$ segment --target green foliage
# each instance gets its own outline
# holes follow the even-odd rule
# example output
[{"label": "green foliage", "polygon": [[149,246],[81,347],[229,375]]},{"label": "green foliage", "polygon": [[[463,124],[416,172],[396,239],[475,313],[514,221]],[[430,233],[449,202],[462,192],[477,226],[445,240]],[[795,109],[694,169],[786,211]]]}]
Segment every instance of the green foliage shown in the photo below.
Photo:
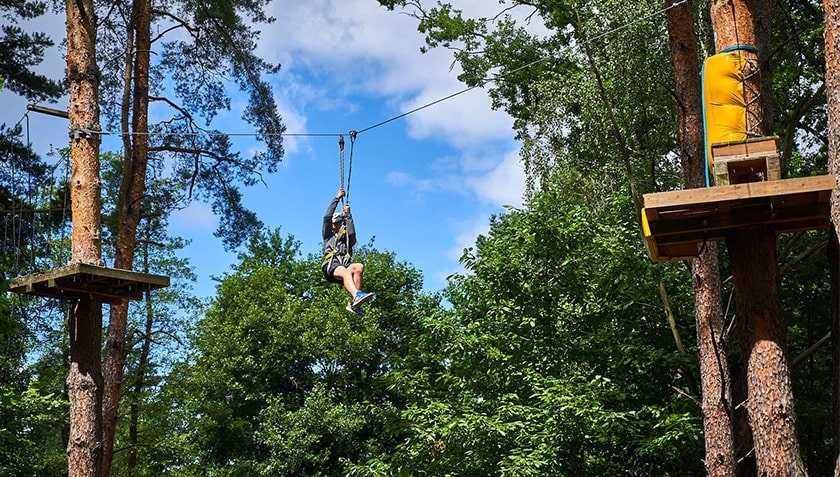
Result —
[{"label": "green foliage", "polygon": [[[693,357],[679,357],[657,302],[650,267],[638,245],[638,234],[626,199],[571,192],[589,190],[588,179],[570,174],[556,179],[556,187],[536,194],[526,210],[512,212],[493,219],[490,230],[462,259],[470,274],[453,278],[447,294],[453,309],[421,320],[424,328],[416,339],[412,364],[394,371],[395,386],[411,398],[401,417],[408,435],[394,454],[353,469],[353,475],[640,475],[702,475],[702,444],[699,408],[668,388],[690,388],[684,372],[692,369]],[[673,302],[678,311],[691,306],[686,286]]]},{"label": "green foliage", "polygon": [[833,439],[830,431],[825,424],[834,412],[831,394],[824,391],[831,388],[832,365],[831,348],[827,343],[814,351],[804,359],[800,359],[814,344],[825,338],[831,328],[831,311],[830,288],[825,242],[828,237],[827,231],[810,231],[806,233],[787,234],[779,239],[781,277],[779,288],[788,324],[788,354],[791,365],[791,376],[796,404],[797,426],[803,458],[811,475],[831,475],[834,467],[833,459],[825,457],[832,455]]},{"label": "green foliage", "polygon": [[177,366],[167,379],[165,391],[177,412],[178,423],[169,441],[182,443],[188,450],[168,465],[182,470],[183,475],[341,475],[348,463],[359,463],[370,456],[387,454],[394,444],[385,429],[394,418],[394,409],[406,400],[402,392],[389,386],[388,371],[402,366],[416,317],[437,303],[423,298],[419,273],[386,254],[363,247],[355,257],[365,263],[365,286],[379,293],[363,318],[348,314],[343,308],[349,298],[343,289],[322,279],[319,257],[301,258],[298,243],[275,232],[255,234],[233,271],[221,279],[216,298],[195,330],[191,359]]},{"label": "green foliage", "polygon": [[781,144],[791,147],[787,152],[783,147],[781,157],[783,174],[788,177],[795,177],[827,173],[827,151],[825,94],[824,19],[819,2],[800,2],[783,1],[774,3],[773,22],[773,44],[782,47],[773,47],[773,85],[774,133],[779,136]]},{"label": "green foliage", "polygon": [[308,395],[302,407],[292,409],[280,398],[274,397],[260,416],[261,425],[258,434],[258,441],[271,450],[267,459],[259,465],[260,475],[270,476],[283,475],[340,475],[342,466],[341,457],[356,455],[358,451],[357,439],[364,434],[368,423],[368,406],[358,402],[354,403],[337,402],[330,391],[322,384],[317,384]]},{"label": "green foliage", "polygon": [[[229,250],[235,250],[263,225],[254,213],[243,206],[240,188],[262,182],[262,173],[274,173],[283,156],[282,134],[285,130],[267,77],[280,69],[255,55],[259,33],[255,28],[274,21],[264,13],[267,0],[236,0],[210,3],[187,0],[176,0],[154,8],[149,27],[131,11],[136,1],[102,5],[97,53],[103,58],[117,59],[129,55],[124,61],[103,62],[100,93],[103,124],[119,130],[131,122],[122,115],[130,110],[132,98],[124,105],[124,64],[134,64],[132,39],[126,34],[138,28],[161,32],[160,36],[152,35],[153,54],[148,72],[148,85],[133,84],[131,94],[148,95],[150,106],[159,122],[132,126],[149,132],[148,166],[161,176],[166,171],[173,182],[183,185],[176,206],[182,207],[191,200],[207,201],[220,221],[216,234]],[[228,135],[214,128],[212,123],[219,113],[230,109],[232,100],[239,93],[244,94],[242,119],[255,127],[263,146],[245,147],[233,143]],[[135,76],[146,77],[145,72],[135,72]]]},{"label": "green foliage", "polygon": [[50,392],[45,392],[38,380],[30,377],[30,373],[23,365],[25,349],[24,327],[19,318],[13,315],[6,297],[8,285],[4,277],[0,276],[0,358],[0,475],[31,476],[57,476],[67,473],[60,430],[69,407],[66,400]]},{"label": "green foliage", "polygon": [[62,95],[63,87],[60,82],[37,73],[32,69],[43,61],[45,50],[55,44],[45,33],[25,31],[17,23],[21,20],[35,19],[45,13],[47,4],[42,1],[14,0],[6,0],[0,3],[0,13],[5,21],[1,27],[0,44],[4,46],[0,49],[0,91],[6,86],[10,90],[32,100],[39,101],[56,100]]},{"label": "green foliage", "polygon": [[[69,410],[69,402],[53,394],[44,394],[37,381],[33,380],[21,393],[5,383],[0,386],[0,453],[0,475],[33,476],[59,475],[66,474],[66,466],[61,434],[56,433]],[[44,442],[51,442],[52,446],[45,446]]]},{"label": "green foliage", "polygon": [[[467,85],[483,85],[489,74],[498,74],[488,87],[494,105],[514,115],[532,192],[525,208],[491,218],[491,231],[463,254],[467,274],[453,276],[442,308],[439,297],[422,294],[421,273],[368,244],[356,256],[366,265],[365,287],[378,292],[363,318],[345,313],[346,292],[321,277],[318,257],[302,258],[295,239],[259,229],[259,219],[241,206],[237,184],[253,184],[282,157],[281,126],[267,83],[251,72],[271,73],[277,70],[252,55],[254,38],[243,19],[266,22],[261,2],[172,3],[168,11],[185,19],[189,34],[163,45],[151,75],[153,95],[173,94],[173,121],[151,126],[150,180],[138,236],[145,244],[181,242],[161,234],[167,213],[188,198],[208,199],[224,218],[220,232],[229,247],[250,239],[232,272],[220,278],[217,294],[200,321],[190,324],[178,319],[198,306],[179,284],[132,310],[123,413],[118,432],[114,473],[140,475],[325,475],[382,476],[703,475],[701,411],[695,402],[696,352],[677,353],[652,276],[661,274],[683,338],[694,336],[691,282],[684,264],[652,265],[645,256],[627,179],[635,175],[642,191],[672,189],[680,185],[666,32],[660,16],[635,23],[639,13],[662,9],[655,0],[580,2],[500,2],[500,15],[472,20],[445,3],[423,11],[417,1],[379,1],[389,8],[413,6],[429,48],[453,48]],[[62,475],[66,402],[60,395],[66,368],[63,316],[56,307],[14,317],[1,295],[0,474]],[[785,167],[792,176],[822,173],[826,163],[820,13],[815,2],[774,2],[779,45],[774,58],[776,131],[791,148]],[[812,232],[781,237],[782,297],[790,318],[789,355],[796,358],[826,333],[830,322],[826,260],[820,248],[824,233]],[[797,417],[806,462],[813,474],[830,474],[832,442],[824,424],[830,417],[831,350],[821,347],[793,369]],[[246,119],[257,123],[268,149],[244,158],[227,138],[204,128],[229,104],[227,73],[250,98]],[[140,255],[145,270],[190,278],[188,263],[167,249]],[[129,4],[108,5],[116,15],[103,22],[104,58],[119,58],[125,45],[115,20]],[[107,99],[120,97],[121,70],[103,75],[104,115],[117,123],[119,109]],[[121,155],[104,156],[103,182],[106,195],[119,191]],[[34,192],[14,190],[9,168],[0,169],[0,202],[17,203]],[[18,140],[7,164],[44,178],[42,163],[27,160]],[[529,21],[542,21],[546,34],[537,35],[505,13],[507,7],[529,8]],[[103,212],[107,243],[118,226],[110,196]],[[28,205],[63,204],[62,191]],[[61,227],[61,217],[53,216],[39,228]],[[187,150],[169,162],[161,150]],[[27,352],[39,356],[31,366],[23,366]],[[188,328],[190,345],[178,341]],[[3,261],[17,253],[4,247]]]},{"label": "green foliage", "polygon": [[[451,390],[471,389],[465,378],[452,379],[458,365],[480,377],[523,373],[513,366],[504,373],[487,367],[501,357],[529,355],[514,345],[523,330],[509,328],[514,323],[540,331],[541,338],[557,333],[535,309],[550,310],[572,329],[545,349],[571,357],[619,389],[629,386],[650,399],[674,384],[656,378],[680,375],[690,394],[695,368],[694,358],[663,353],[665,341],[648,349],[649,332],[610,326],[610,335],[629,340],[617,352],[594,323],[603,323],[604,313],[632,316],[641,302],[652,311],[661,308],[654,293],[642,300],[628,299],[625,290],[641,291],[652,270],[641,257],[628,263],[628,258],[639,251],[638,225],[629,220],[637,211],[623,205],[610,215],[600,197],[619,197],[633,178],[639,193],[682,188],[675,115],[669,47],[664,15],[645,15],[662,11],[661,1],[531,2],[501,0],[497,15],[470,19],[446,2],[429,9],[414,1],[380,1],[385,7],[413,9],[428,48],[450,48],[465,72],[460,79],[467,85],[483,85],[492,72],[494,81],[487,84],[495,105],[510,113],[524,145],[522,155],[534,199],[529,210],[494,221],[494,230],[463,258],[473,276],[458,279],[452,284],[459,293],[450,298],[456,316],[431,328],[449,331],[437,341],[461,343],[458,348],[439,350],[440,363],[453,363],[439,372]],[[774,131],[780,136],[783,171],[791,176],[824,174],[826,161],[823,20],[818,2],[773,2]],[[793,356],[806,350],[829,330],[825,257],[817,252],[823,233],[781,238],[785,274],[782,290],[786,310],[790,315],[790,350]],[[635,455],[646,460],[661,452],[672,465],[681,458],[667,449],[689,452],[700,445],[697,409],[685,409],[682,397],[666,402],[664,392],[657,403],[627,410],[646,424]],[[809,467],[830,474],[833,462],[817,456],[831,456],[830,439],[822,425],[831,414],[827,395],[814,396],[830,374],[828,350],[821,349],[793,376],[799,408],[803,449]],[[420,405],[421,410],[439,406],[444,416],[435,423],[432,411],[422,417],[426,449],[414,442],[402,457],[417,467],[401,467],[397,460],[372,466],[358,475],[380,475],[390,465],[407,475],[429,461],[443,466],[445,444],[433,430],[455,421],[471,430],[454,436],[456,442],[478,432],[466,416],[488,399],[481,393],[456,406],[451,400]],[[693,335],[690,282],[682,265],[658,266],[684,336]],[[698,5],[696,25],[701,48],[711,54],[712,38],[707,5]],[[526,9],[529,23],[542,20],[548,31],[514,24],[508,13],[518,8]],[[534,208],[547,196],[558,211],[547,216]],[[493,382],[502,397],[530,395]],[[458,448],[451,459],[473,462],[475,455]],[[558,188],[571,196],[579,192],[587,198],[579,202],[555,195]],[[412,376],[417,382],[436,381],[429,370]],[[543,217],[545,234],[523,217]],[[438,467],[432,474],[459,473],[453,468]],[[652,316],[631,323],[663,323]],[[501,397],[487,405],[491,410],[505,404]],[[662,373],[635,374],[652,367]],[[481,467],[466,473],[494,473]],[[581,382],[590,382],[593,374],[583,373]],[[612,468],[586,474],[617,473]],[[576,342],[575,352],[561,345]],[[585,348],[599,350],[587,357]],[[552,221],[564,223],[557,231]],[[492,412],[482,407],[484,418]]]}]

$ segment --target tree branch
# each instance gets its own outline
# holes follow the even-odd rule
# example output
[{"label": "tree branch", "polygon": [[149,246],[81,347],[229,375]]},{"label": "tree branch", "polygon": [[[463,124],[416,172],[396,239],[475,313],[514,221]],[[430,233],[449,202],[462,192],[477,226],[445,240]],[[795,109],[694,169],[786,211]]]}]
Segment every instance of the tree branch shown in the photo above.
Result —
[{"label": "tree branch", "polygon": [[826,335],[802,353],[791,362],[790,367],[792,369],[794,368],[828,342],[831,336],[830,330]]}]

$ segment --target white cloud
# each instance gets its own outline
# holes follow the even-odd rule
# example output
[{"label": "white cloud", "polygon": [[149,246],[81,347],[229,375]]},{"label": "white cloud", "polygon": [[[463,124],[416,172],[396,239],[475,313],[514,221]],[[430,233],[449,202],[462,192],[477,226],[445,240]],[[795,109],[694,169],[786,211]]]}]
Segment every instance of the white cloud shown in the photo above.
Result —
[{"label": "white cloud", "polygon": [[213,231],[217,224],[217,219],[213,213],[209,205],[201,202],[194,201],[186,208],[175,212],[171,217],[171,224],[175,230],[181,229],[188,231],[194,234],[208,233]]},{"label": "white cloud", "polygon": [[490,227],[488,213],[474,215],[472,219],[465,221],[457,232],[455,239],[455,245],[447,253],[449,258],[457,261],[462,256],[464,249],[473,247],[479,235],[485,235],[489,233]]},{"label": "white cloud", "polygon": [[[408,111],[438,102],[407,117],[410,135],[415,138],[423,139],[440,137],[453,146],[462,149],[472,148],[485,142],[503,140],[513,136],[511,118],[504,112],[491,110],[491,102],[485,90],[476,88],[466,92],[464,84],[454,81],[444,90],[427,89],[405,104],[404,109]],[[461,93],[444,101],[440,100],[456,93]]]},{"label": "white cloud", "polygon": [[515,207],[521,207],[523,195],[525,188],[525,174],[524,169],[519,159],[519,154],[517,150],[512,150],[506,154],[496,166],[485,175],[471,178],[469,182],[478,197],[484,201],[496,206],[511,205]]},{"label": "white cloud", "polygon": [[[435,218],[452,234],[436,238],[435,252],[427,252],[428,261],[445,257],[452,264],[430,264],[432,277],[462,271],[457,263],[465,247],[473,246],[477,236],[489,232],[489,214],[498,213],[500,205],[520,205],[524,186],[524,174],[518,158],[518,144],[512,140],[511,120],[504,112],[492,110],[485,90],[478,88],[446,98],[467,88],[456,78],[460,70],[449,50],[439,48],[420,55],[423,37],[417,30],[417,18],[384,9],[373,0],[277,0],[269,5],[266,13],[277,18],[276,24],[257,26],[262,31],[256,55],[283,66],[269,81],[273,83],[277,104],[289,134],[329,133],[363,127],[436,103],[399,119],[392,129],[383,128],[373,141],[364,143],[372,150],[390,148],[392,154],[421,152],[410,161],[388,161],[377,171],[392,188],[410,194],[408,205]],[[322,151],[334,152],[334,141],[315,138],[290,136],[284,137],[287,167],[309,155],[308,166],[330,164]],[[217,219],[207,205],[196,203],[172,216],[173,230],[189,230],[194,237],[208,236],[216,227]],[[497,14],[500,4],[485,0],[455,0],[456,7],[464,10],[466,17]],[[303,166],[283,177],[290,182],[311,182],[313,190],[332,180],[332,174],[308,174]],[[66,121],[48,117],[49,126],[41,126],[39,134],[55,135],[59,146],[67,142]],[[296,232],[294,210],[289,209],[270,220]],[[240,103],[218,117],[220,123],[237,120],[246,104]],[[242,121],[233,126],[215,126],[234,133],[248,131]],[[49,60],[48,65],[63,76],[64,61]],[[354,121],[372,119],[370,124],[342,124],[352,116]],[[383,191],[376,198],[399,204]],[[56,38],[59,42],[65,32],[59,27]],[[63,28],[63,15],[56,17]]]},{"label": "white cloud", "polygon": [[404,171],[391,171],[385,175],[386,183],[395,187],[404,187],[415,193],[450,192],[460,194],[471,193],[480,201],[495,208],[499,208],[506,205],[521,207],[525,186],[525,173],[519,158],[518,150],[514,146],[503,156],[487,156],[479,157],[467,152],[453,163],[453,158],[441,158],[428,170],[438,173],[433,177],[418,177]]},{"label": "white cloud", "polygon": [[[396,11],[388,11],[371,0],[315,0],[304,2],[284,2],[272,4],[277,22],[269,28],[263,28],[260,54],[283,64],[280,81],[283,87],[295,92],[294,99],[302,114],[307,103],[325,110],[346,110],[354,107],[352,98],[364,93],[384,98],[392,104],[395,116],[420,108],[464,90],[466,85],[458,81],[459,66],[453,63],[452,51],[437,49],[420,55],[424,37],[417,31],[417,19]],[[490,111],[490,101],[483,89],[475,89],[445,100],[407,116],[410,135],[417,139],[437,138],[457,148],[468,148],[485,141],[512,137],[511,120],[505,113]],[[489,6],[479,1],[460,1],[465,11],[488,15],[499,5]],[[329,82],[313,85],[312,80],[324,76],[338,77],[339,85]],[[329,87],[341,89],[330,92]]]}]

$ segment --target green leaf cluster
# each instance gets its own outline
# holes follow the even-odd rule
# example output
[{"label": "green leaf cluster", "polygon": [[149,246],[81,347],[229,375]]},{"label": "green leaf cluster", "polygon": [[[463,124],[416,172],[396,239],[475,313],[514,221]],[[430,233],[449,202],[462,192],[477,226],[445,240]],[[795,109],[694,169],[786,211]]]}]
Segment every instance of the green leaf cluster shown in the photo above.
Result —
[{"label": "green leaf cluster", "polygon": [[66,465],[61,443],[62,435],[55,430],[61,428],[70,405],[65,398],[45,390],[36,378],[24,367],[24,356],[26,349],[22,324],[18,317],[13,315],[6,297],[8,286],[5,278],[0,275],[0,475],[33,476],[56,476],[66,474]]},{"label": "green leaf cluster", "polygon": [[21,20],[34,19],[46,13],[47,3],[42,1],[16,0],[4,0],[0,5],[0,15],[4,20],[0,30],[0,92],[6,87],[11,91],[35,101],[53,101],[59,98],[64,90],[62,83],[38,73],[33,69],[43,61],[45,50],[55,44],[45,32],[27,31],[17,24]]},{"label": "green leaf cluster", "polygon": [[[626,200],[569,193],[573,190],[587,190],[586,179],[572,175],[556,188],[536,194],[525,210],[513,210],[492,220],[490,233],[465,254],[463,261],[470,274],[453,277],[447,294],[452,310],[423,319],[423,336],[414,352],[422,356],[411,367],[394,371],[396,387],[407,390],[411,399],[401,415],[410,433],[393,455],[356,470],[357,475],[376,475],[376,469],[388,468],[386,475],[635,475],[702,475],[702,448],[700,412],[691,400],[666,390],[670,388],[690,389],[686,374],[694,361],[678,354],[660,310],[649,264],[637,246],[638,234],[627,212],[632,208]],[[688,296],[676,301],[677,307],[691,307]]]},{"label": "green leaf cluster", "polygon": [[366,265],[365,286],[381,292],[364,317],[354,317],[343,308],[349,298],[343,289],[322,279],[319,257],[301,258],[298,243],[291,237],[283,238],[277,230],[254,235],[231,273],[221,277],[216,296],[203,319],[198,322],[192,340],[192,354],[186,362],[177,365],[166,381],[165,392],[178,411],[173,417],[178,423],[170,440],[184,444],[189,451],[168,465],[180,469],[178,475],[340,475],[350,462],[361,463],[371,456],[389,453],[397,437],[385,432],[397,417],[394,410],[406,399],[401,391],[388,385],[388,371],[404,366],[409,336],[421,311],[435,306],[435,299],[422,299],[420,274],[389,254],[362,247],[355,257]]}]

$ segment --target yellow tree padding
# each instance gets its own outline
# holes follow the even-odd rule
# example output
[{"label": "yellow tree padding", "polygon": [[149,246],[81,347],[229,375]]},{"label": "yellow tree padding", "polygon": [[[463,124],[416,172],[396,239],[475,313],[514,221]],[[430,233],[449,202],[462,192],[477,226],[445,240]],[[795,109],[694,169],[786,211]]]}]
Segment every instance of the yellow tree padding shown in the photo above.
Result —
[{"label": "yellow tree padding", "polygon": [[703,109],[705,132],[705,145],[707,165],[707,170],[711,170],[713,161],[711,150],[712,144],[746,140],[747,136],[746,113],[746,104],[744,94],[744,80],[747,61],[743,54],[737,50],[731,51],[725,51],[714,55],[706,59],[702,68],[703,98]]}]

